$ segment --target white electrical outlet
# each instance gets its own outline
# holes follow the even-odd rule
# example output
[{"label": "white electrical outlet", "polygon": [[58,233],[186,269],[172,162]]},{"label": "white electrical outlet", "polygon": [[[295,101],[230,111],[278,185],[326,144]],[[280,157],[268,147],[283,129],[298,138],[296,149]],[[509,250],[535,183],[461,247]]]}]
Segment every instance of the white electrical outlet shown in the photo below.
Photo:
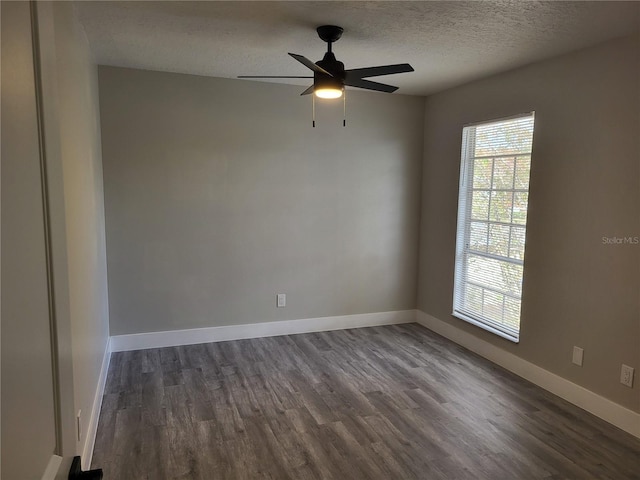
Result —
[{"label": "white electrical outlet", "polygon": [[621,370],[620,382],[625,385],[632,388],[633,384],[634,368],[627,365],[623,364]]},{"label": "white electrical outlet", "polygon": [[582,366],[583,362],[583,357],[584,351],[581,347],[574,346],[573,349],[573,356],[572,361],[575,365]]},{"label": "white electrical outlet", "polygon": [[277,302],[276,306],[279,308],[285,307],[286,305],[286,294],[277,294]]}]

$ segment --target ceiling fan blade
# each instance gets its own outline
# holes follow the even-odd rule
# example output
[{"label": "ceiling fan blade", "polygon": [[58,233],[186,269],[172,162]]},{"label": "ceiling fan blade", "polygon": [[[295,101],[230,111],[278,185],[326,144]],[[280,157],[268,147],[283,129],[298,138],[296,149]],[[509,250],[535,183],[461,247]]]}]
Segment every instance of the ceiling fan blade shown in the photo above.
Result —
[{"label": "ceiling fan blade", "polygon": [[315,72],[321,73],[333,77],[333,75],[324,69],[320,67],[305,57],[297,54],[289,53],[289,55],[307,67]]},{"label": "ceiling fan blade", "polygon": [[383,92],[390,93],[397,91],[398,87],[380,83],[362,79],[358,78],[347,78],[344,82],[344,86],[350,86],[365,89]]},{"label": "ceiling fan blade", "polygon": [[398,64],[364,68],[352,69],[346,71],[345,74],[347,79],[356,78],[361,78],[394,74],[410,72],[414,71],[413,67],[409,64],[406,63],[402,64]]},{"label": "ceiling fan blade", "polygon": [[314,92],[314,85],[311,86],[301,93],[301,96],[311,94]]},{"label": "ceiling fan blade", "polygon": [[315,78],[312,76],[254,76],[242,75],[237,77],[238,78]]}]

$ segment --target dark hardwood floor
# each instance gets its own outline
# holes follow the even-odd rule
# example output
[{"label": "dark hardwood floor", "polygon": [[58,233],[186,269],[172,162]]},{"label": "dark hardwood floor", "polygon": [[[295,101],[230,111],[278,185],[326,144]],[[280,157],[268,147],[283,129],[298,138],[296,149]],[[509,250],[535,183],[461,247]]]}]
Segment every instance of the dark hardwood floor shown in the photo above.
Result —
[{"label": "dark hardwood floor", "polygon": [[409,324],[116,353],[112,355],[93,459],[93,468],[103,467],[106,480],[221,479],[350,479],[439,479],[508,480],[531,479],[640,479],[640,441],[599,419],[416,324]]}]

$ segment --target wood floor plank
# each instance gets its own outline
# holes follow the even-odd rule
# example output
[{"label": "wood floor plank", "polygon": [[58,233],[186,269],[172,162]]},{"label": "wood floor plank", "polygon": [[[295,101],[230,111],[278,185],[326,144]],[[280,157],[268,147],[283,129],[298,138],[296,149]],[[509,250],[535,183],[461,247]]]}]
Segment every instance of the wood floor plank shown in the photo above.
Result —
[{"label": "wood floor plank", "polygon": [[103,468],[106,480],[260,480],[408,480],[530,480],[591,479],[640,480],[640,440],[418,325],[409,324],[113,353],[106,382],[92,465]]}]

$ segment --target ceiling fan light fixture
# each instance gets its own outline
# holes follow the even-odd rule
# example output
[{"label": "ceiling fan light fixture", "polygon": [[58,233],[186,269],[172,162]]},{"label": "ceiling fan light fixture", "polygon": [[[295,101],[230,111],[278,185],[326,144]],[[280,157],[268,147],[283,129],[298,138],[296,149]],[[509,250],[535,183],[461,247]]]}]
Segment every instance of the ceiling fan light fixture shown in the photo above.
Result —
[{"label": "ceiling fan light fixture", "polygon": [[343,94],[343,88],[333,87],[322,87],[314,89],[314,93],[318,98],[327,99],[335,99],[340,98]]}]

